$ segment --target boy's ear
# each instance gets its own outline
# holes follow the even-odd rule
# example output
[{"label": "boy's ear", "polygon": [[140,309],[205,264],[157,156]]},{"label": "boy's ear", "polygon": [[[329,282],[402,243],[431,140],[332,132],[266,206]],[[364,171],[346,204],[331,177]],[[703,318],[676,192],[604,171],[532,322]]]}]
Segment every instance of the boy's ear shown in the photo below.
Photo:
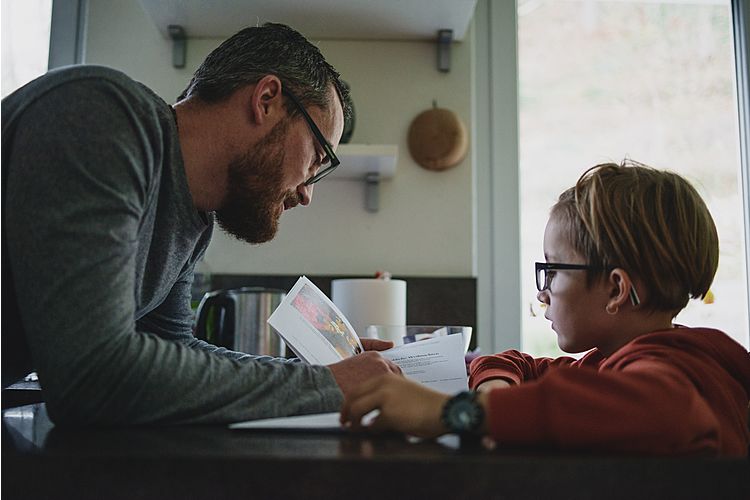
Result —
[{"label": "boy's ear", "polygon": [[627,272],[623,269],[619,268],[614,268],[609,274],[608,279],[608,283],[610,290],[609,300],[607,306],[607,310],[617,311],[628,299],[630,295],[630,291],[633,284]]},{"label": "boy's ear", "polygon": [[261,125],[270,119],[274,124],[277,119],[280,112],[286,113],[283,103],[282,84],[278,77],[274,75],[266,75],[255,84],[249,96],[249,107],[252,121],[256,124]]}]

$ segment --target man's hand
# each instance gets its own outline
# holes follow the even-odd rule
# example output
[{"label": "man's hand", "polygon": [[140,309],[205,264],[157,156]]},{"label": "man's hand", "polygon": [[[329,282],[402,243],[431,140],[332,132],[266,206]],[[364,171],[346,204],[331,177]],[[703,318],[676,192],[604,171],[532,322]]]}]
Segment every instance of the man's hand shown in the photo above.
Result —
[{"label": "man's hand", "polygon": [[341,423],[354,429],[361,428],[361,418],[372,410],[378,409],[379,413],[367,428],[375,432],[393,430],[424,438],[432,438],[448,432],[441,420],[442,408],[450,396],[433,390],[408,379],[391,374],[387,374],[359,385],[348,394],[341,408]]},{"label": "man's hand", "polygon": [[381,351],[389,349],[393,347],[394,343],[390,341],[381,340],[376,338],[360,338],[360,341],[365,351]]},{"label": "man's hand", "polygon": [[345,397],[347,397],[355,387],[375,377],[388,373],[401,374],[401,369],[393,362],[381,356],[378,352],[372,351],[368,351],[348,358],[328,366]]}]

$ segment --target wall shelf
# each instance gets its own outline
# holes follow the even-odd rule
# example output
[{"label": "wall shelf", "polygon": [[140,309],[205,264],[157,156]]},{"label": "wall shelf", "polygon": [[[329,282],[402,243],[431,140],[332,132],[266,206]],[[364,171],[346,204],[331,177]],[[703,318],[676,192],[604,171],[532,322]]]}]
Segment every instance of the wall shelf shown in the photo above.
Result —
[{"label": "wall shelf", "polygon": [[340,144],[336,153],[341,162],[340,166],[330,174],[330,178],[363,180],[370,174],[377,173],[381,179],[390,179],[395,175],[398,150],[397,145],[350,144]]},{"label": "wall shelf", "polygon": [[168,26],[175,25],[183,27],[188,38],[225,38],[245,27],[269,22],[280,22],[292,26],[310,39],[435,40],[439,29],[452,29],[454,41],[462,41],[475,11],[476,0],[308,0],[304,2],[297,0],[211,0],[140,0],[142,6],[165,38],[169,38]]},{"label": "wall shelf", "polygon": [[365,210],[375,213],[379,210],[379,188],[381,180],[392,179],[395,175],[398,152],[398,147],[394,145],[348,144],[340,144],[336,152],[341,162],[340,166],[330,174],[329,179],[364,181],[365,189]]}]

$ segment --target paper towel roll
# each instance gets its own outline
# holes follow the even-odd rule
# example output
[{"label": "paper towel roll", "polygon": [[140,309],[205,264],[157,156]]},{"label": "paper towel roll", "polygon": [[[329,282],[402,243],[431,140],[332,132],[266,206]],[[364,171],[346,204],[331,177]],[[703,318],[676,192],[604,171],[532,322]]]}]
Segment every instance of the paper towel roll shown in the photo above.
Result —
[{"label": "paper towel roll", "polygon": [[406,282],[402,280],[382,279],[339,279],[332,281],[332,300],[350,322],[358,335],[366,337],[366,328],[370,325],[406,325]]}]

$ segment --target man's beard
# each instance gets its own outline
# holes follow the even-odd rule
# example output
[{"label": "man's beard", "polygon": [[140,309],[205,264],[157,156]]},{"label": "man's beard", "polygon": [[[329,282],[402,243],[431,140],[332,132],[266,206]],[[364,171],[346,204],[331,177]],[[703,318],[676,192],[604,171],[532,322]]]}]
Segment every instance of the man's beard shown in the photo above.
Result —
[{"label": "man's beard", "polygon": [[220,227],[226,232],[239,239],[252,244],[262,243],[271,240],[277,232],[282,203],[289,197],[291,205],[296,205],[299,199],[295,190],[283,190],[283,171],[284,153],[281,144],[288,127],[288,120],[283,120],[274,127],[265,138],[255,145],[251,151],[237,158],[228,166],[227,193],[220,209],[215,212]]}]

